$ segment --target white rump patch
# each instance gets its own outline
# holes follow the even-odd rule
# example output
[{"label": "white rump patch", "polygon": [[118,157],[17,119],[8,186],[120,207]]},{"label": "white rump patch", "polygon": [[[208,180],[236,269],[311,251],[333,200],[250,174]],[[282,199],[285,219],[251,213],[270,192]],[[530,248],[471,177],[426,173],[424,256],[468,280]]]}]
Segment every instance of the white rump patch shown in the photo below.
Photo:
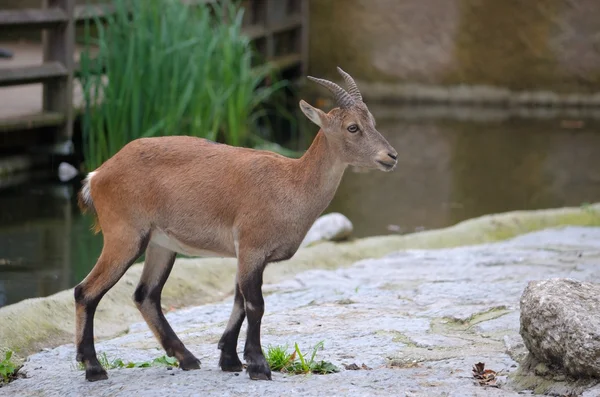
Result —
[{"label": "white rump patch", "polygon": [[90,184],[92,177],[97,173],[95,171],[88,173],[88,174],[85,179],[83,185],[81,192],[83,200],[86,204],[90,205],[90,204],[94,200],[92,200]]}]

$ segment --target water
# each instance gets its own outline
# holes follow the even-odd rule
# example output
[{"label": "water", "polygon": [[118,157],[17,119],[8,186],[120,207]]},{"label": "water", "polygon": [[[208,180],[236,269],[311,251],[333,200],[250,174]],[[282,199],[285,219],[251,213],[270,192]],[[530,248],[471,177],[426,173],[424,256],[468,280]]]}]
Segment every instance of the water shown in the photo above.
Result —
[{"label": "water", "polygon": [[75,195],[79,183],[62,184],[48,179],[42,179],[23,183],[0,190],[0,306],[17,302],[23,299],[48,295],[72,287],[85,277],[99,255],[102,245],[102,238],[90,232],[91,219],[80,215],[76,202]]},{"label": "water", "polygon": [[[355,224],[355,236],[383,235],[449,226],[462,220],[486,214],[521,209],[533,209],[580,205],[586,202],[600,202],[600,121],[593,119],[569,118],[522,118],[494,112],[481,120],[482,112],[474,112],[475,118],[460,112],[438,113],[379,108],[372,110],[378,121],[378,128],[389,140],[399,153],[399,164],[394,172],[348,170],[334,199],[327,211],[341,211]],[[73,286],[83,278],[94,264],[101,250],[102,238],[90,232],[91,220],[80,215],[74,197],[80,181],[66,184],[44,178],[0,189],[0,306],[13,303],[28,298],[48,295]]]},{"label": "water", "polygon": [[[463,121],[416,114],[400,119],[374,111],[380,129],[399,153],[398,166],[392,174],[375,171],[366,173],[347,172],[329,209],[341,212],[350,218],[355,226],[357,236],[379,235],[394,232],[404,233],[452,225],[463,220],[487,214],[516,210],[527,210],[579,205],[600,200],[600,120],[573,118],[526,118],[512,117],[504,112],[493,112],[482,120]],[[456,118],[461,114],[449,114]]]}]

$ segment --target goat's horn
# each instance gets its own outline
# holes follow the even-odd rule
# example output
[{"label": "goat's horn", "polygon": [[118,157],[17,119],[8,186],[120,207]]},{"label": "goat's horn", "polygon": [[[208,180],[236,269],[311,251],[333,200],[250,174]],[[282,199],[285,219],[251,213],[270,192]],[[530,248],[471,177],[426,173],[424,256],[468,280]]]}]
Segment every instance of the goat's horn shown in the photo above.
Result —
[{"label": "goat's horn", "polygon": [[345,81],[348,88],[348,92],[352,98],[358,101],[362,101],[362,96],[354,80],[348,73],[344,71],[339,67],[337,67],[338,72],[340,73]]},{"label": "goat's horn", "polygon": [[311,76],[307,76],[308,79],[317,83],[325,87],[334,94],[335,100],[339,107],[346,108],[352,106],[355,102],[351,95],[342,88],[336,84],[330,81],[324,79],[316,78]]}]

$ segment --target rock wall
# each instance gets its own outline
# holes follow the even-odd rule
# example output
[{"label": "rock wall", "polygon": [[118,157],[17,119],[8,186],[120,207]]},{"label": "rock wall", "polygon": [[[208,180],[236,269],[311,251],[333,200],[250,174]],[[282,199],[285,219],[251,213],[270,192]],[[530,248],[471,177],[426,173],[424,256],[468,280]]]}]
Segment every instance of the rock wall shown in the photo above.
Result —
[{"label": "rock wall", "polygon": [[335,78],[335,66],[339,65],[363,82],[412,83],[431,85],[484,85],[507,88],[511,90],[550,90],[558,92],[590,93],[600,90],[600,3],[596,0],[547,0],[541,1],[513,0],[310,0],[310,74]]}]

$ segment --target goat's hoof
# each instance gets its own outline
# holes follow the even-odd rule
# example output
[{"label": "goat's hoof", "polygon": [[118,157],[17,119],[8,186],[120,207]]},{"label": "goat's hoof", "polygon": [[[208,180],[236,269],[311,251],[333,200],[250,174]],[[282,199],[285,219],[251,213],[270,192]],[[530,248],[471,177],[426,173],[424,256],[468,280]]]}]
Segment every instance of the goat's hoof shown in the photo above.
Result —
[{"label": "goat's hoof", "polygon": [[189,370],[200,369],[200,366],[201,362],[196,357],[192,356],[191,356],[183,359],[184,360],[179,361],[179,367],[183,370]]},{"label": "goat's hoof", "polygon": [[247,372],[251,380],[272,380],[271,374],[271,370],[266,362],[262,363],[258,363],[248,364],[247,368]]},{"label": "goat's hoof", "polygon": [[92,382],[109,379],[106,371],[100,366],[91,366],[93,367],[86,368],[85,378],[88,381]]},{"label": "goat's hoof", "polygon": [[227,354],[222,352],[219,361],[219,365],[222,371],[229,372],[240,372],[244,369],[242,363],[236,353],[232,354]]}]

